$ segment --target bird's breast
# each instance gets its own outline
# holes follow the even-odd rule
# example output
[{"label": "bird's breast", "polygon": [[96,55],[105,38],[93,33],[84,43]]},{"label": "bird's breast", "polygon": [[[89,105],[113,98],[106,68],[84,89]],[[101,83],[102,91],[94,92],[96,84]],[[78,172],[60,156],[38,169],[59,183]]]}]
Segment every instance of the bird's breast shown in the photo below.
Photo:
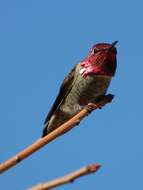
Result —
[{"label": "bird's breast", "polygon": [[73,84],[72,88],[70,92],[66,98],[62,106],[64,111],[69,112],[76,112],[81,109],[81,107],[86,105],[91,102],[96,102],[96,101],[100,96],[105,94],[111,80],[111,77],[107,76],[97,75],[89,75],[85,78],[82,77],[80,73],[80,66],[78,66],[76,70],[75,78]]}]

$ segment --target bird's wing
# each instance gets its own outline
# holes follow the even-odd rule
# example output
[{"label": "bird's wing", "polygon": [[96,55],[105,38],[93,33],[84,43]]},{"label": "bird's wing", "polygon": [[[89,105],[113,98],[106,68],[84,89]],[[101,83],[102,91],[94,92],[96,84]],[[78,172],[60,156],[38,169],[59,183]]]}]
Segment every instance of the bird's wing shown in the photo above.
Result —
[{"label": "bird's wing", "polygon": [[77,65],[75,65],[75,66],[65,78],[63,81],[63,82],[60,88],[59,93],[53,105],[46,118],[44,123],[46,126],[51,117],[59,107],[64,100],[66,96],[67,96],[70,91],[71,91],[74,78],[75,70]]}]

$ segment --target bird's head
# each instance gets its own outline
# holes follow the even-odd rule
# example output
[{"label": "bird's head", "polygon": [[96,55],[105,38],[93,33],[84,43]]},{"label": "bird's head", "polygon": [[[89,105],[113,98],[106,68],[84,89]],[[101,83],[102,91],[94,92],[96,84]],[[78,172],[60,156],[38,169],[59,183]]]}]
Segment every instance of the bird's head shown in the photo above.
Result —
[{"label": "bird's head", "polygon": [[101,75],[114,76],[116,69],[116,57],[117,51],[115,46],[117,43],[117,41],[116,41],[111,44],[105,43],[99,43],[94,45],[90,50],[88,55],[81,63],[82,68],[81,73],[84,77],[85,76],[88,74],[94,74]]}]

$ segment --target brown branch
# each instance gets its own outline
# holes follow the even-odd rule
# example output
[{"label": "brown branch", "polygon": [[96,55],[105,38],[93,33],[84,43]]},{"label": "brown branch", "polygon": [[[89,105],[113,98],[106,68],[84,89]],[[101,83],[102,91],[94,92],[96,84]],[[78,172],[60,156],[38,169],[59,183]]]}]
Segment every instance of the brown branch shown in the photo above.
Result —
[{"label": "brown branch", "polygon": [[90,165],[89,165],[78,170],[65,176],[61,177],[51,181],[39,184],[30,188],[29,190],[48,190],[64,184],[71,183],[76,179],[82,176],[96,172],[101,166],[98,164],[92,164]]},{"label": "brown branch", "polygon": [[13,157],[4,162],[5,163],[0,164],[0,173],[2,173],[12,167],[19,163],[19,162],[23,160],[47,144],[55,139],[59,136],[63,134],[71,129],[76,125],[86,116],[95,109],[100,108],[106,104],[112,101],[113,97],[113,95],[109,95],[103,97],[100,101],[95,104],[91,103],[89,104],[77,114],[68,121],[60,126],[56,129],[50,133],[46,136],[40,139],[39,139],[31,145],[23,150]]}]

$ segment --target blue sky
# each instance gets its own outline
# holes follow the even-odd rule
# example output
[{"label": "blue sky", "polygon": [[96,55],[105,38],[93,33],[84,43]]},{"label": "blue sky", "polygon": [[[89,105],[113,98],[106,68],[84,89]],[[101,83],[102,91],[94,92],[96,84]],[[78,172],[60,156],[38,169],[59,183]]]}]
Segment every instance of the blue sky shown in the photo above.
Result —
[{"label": "blue sky", "polygon": [[101,164],[102,168],[95,175],[91,175],[77,181],[71,185],[66,185],[58,188],[59,190],[78,189],[96,189],[101,190],[106,189],[115,190],[128,189],[132,190],[137,189],[143,189],[142,177],[143,165],[143,140],[142,136],[143,132],[142,101],[143,94],[142,81],[143,60],[142,49],[143,40],[142,36],[143,32],[142,21],[143,15],[142,10],[143,4],[141,0],[132,1],[126,0],[117,1],[111,0],[106,1],[84,0],[62,1],[48,0],[39,1],[37,0],[25,0],[23,1],[15,0],[0,1],[0,94],[0,124],[1,128],[0,139],[0,162],[2,162],[32,143],[41,136],[43,126],[43,122],[58,92],[60,84],[67,72],[77,63],[85,57],[88,51],[93,44],[99,42],[111,42],[115,40],[119,41],[117,46],[118,52],[118,67],[116,75],[113,80],[108,92],[115,94],[115,98],[113,103],[100,110],[93,113],[87,118],[75,129],[51,143],[15,167],[3,174],[0,179],[1,189],[10,190],[8,189],[23,190],[40,182],[56,178],[90,163],[96,162]]}]

